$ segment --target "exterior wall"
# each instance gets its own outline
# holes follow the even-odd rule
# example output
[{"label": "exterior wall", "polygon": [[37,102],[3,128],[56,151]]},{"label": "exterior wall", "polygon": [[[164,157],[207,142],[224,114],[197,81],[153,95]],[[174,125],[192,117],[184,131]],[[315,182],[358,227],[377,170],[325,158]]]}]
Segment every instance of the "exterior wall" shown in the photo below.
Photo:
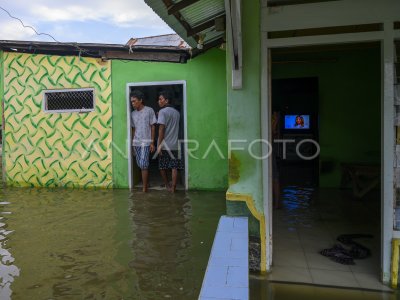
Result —
[{"label": "exterior wall", "polygon": [[[113,170],[115,186],[123,188],[129,186],[128,172],[127,141],[127,115],[126,111],[127,103],[126,87],[128,83],[171,81],[185,80],[187,92],[187,130],[188,138],[200,142],[198,151],[192,151],[192,155],[199,158],[199,160],[189,156],[188,169],[189,167],[188,189],[222,190],[226,189],[228,169],[226,157],[227,153],[227,127],[226,98],[225,52],[215,49],[184,64],[161,63],[157,62],[121,61],[113,60],[112,65],[113,99],[113,144],[115,151],[113,151]],[[206,153],[210,143],[214,140],[226,158],[222,159],[215,148],[211,149],[210,154],[205,160],[200,158]]]},{"label": "exterior wall", "polygon": [[[3,102],[4,94],[4,60],[3,62],[4,53],[1,49],[0,52],[0,107],[1,133],[1,138],[3,142],[3,137],[4,130],[3,126],[4,122],[3,123],[4,117],[3,112],[4,100]],[[1,162],[2,167],[3,165],[4,156],[2,155]],[[4,168],[1,168],[2,175],[3,177],[1,178],[4,178],[3,173]],[[2,150],[3,148],[3,143],[2,141],[1,144]]]},{"label": "exterior wall", "polygon": [[[261,137],[261,113],[261,98],[260,73],[261,69],[260,26],[260,7],[259,1],[242,1],[242,38],[243,52],[242,89],[232,89],[232,65],[230,55],[227,51],[227,73],[228,105],[228,138],[231,142],[231,156],[229,162],[229,188],[227,194],[227,211],[229,215],[244,215],[249,217],[249,224],[250,236],[261,237],[261,269],[265,271],[265,223],[263,193],[262,160],[254,158],[251,153],[258,157],[262,156],[261,142],[257,142]],[[228,38],[228,43],[232,42]],[[234,148],[243,148],[237,150]]]},{"label": "exterior wall", "polygon": [[[255,29],[259,26],[259,22],[257,5],[254,5],[256,1],[243,2],[243,24],[246,24],[242,31],[243,37],[243,88],[239,90],[232,90],[231,65],[231,61],[228,52],[227,59],[227,76],[228,98],[228,137],[232,142],[232,149],[242,147],[246,150],[232,150],[229,162],[229,192],[233,193],[248,194],[252,196],[257,211],[263,212],[262,192],[261,161],[253,158],[247,150],[251,142],[261,137],[260,126],[260,32]],[[261,156],[261,148],[259,142],[251,148],[255,155]],[[233,140],[246,140],[246,142],[233,142]]]},{"label": "exterior wall", "polygon": [[[17,53],[4,53],[4,126],[3,154],[5,174],[4,180],[10,185],[14,186],[63,187],[112,187],[112,150],[110,146],[112,138],[111,109],[111,62],[103,62],[99,59],[43,55],[33,55]],[[42,108],[43,90],[52,89],[86,88],[95,87],[95,111],[87,113],[45,113]]]},{"label": "exterior wall", "polygon": [[[2,50],[0,50],[0,99],[3,99],[3,94],[4,94],[3,90],[4,86],[3,73],[4,68],[3,63],[3,56],[4,54]],[[1,101],[0,104],[0,123],[2,130],[3,118],[3,101]]]}]

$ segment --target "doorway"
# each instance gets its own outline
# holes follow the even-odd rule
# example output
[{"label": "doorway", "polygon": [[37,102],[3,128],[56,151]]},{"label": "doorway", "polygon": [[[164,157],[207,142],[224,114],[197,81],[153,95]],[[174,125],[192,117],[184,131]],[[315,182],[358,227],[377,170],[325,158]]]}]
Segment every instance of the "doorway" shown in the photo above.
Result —
[{"label": "doorway", "polygon": [[[275,49],[271,50],[271,103],[272,111],[279,111],[279,138],[293,140],[292,150],[289,146],[285,158],[278,149],[278,167],[272,177],[279,177],[281,209],[273,210],[273,239],[274,247],[271,280],[295,282],[331,286],[387,290],[380,282],[381,232],[380,160],[381,156],[381,69],[380,43],[366,43],[362,44],[318,46]],[[296,147],[303,139],[313,139],[318,143],[319,155],[314,160],[298,162],[298,149],[303,154],[308,150]],[[368,249],[363,256],[347,259],[352,248],[356,244]],[[304,121],[302,128],[293,128],[299,115]],[[363,192],[355,192],[359,188]]]},{"label": "doorway", "polygon": [[[132,146],[132,137],[131,118],[132,106],[130,102],[130,93],[134,90],[140,90],[144,95],[144,105],[152,108],[157,116],[160,109],[158,105],[158,98],[159,92],[165,90],[169,91],[172,96],[171,104],[180,114],[180,122],[178,138],[179,138],[182,156],[184,163],[184,171],[179,172],[177,190],[187,190],[188,186],[188,163],[186,147],[186,143],[184,142],[187,138],[186,113],[186,81],[164,81],[162,82],[152,82],[128,83],[126,91],[127,111],[127,129],[128,134],[127,138],[128,146],[128,161],[129,183],[129,188],[138,188],[142,186],[141,179],[140,170],[133,155]],[[150,155],[149,174],[149,189],[164,189],[162,179],[158,167],[158,160],[157,155]],[[158,141],[158,125],[156,125],[155,136],[155,141]],[[169,179],[172,176],[168,174]]]},{"label": "doorway", "polygon": [[278,152],[276,155],[279,162],[279,168],[280,180],[283,185],[289,185],[318,186],[319,182],[319,157],[312,158],[317,150],[311,140],[318,144],[319,138],[318,113],[319,98],[318,100],[318,77],[307,77],[303,78],[294,78],[272,79],[272,110],[277,113],[278,123],[277,134],[278,138],[286,141],[285,149],[282,144],[276,144]]}]

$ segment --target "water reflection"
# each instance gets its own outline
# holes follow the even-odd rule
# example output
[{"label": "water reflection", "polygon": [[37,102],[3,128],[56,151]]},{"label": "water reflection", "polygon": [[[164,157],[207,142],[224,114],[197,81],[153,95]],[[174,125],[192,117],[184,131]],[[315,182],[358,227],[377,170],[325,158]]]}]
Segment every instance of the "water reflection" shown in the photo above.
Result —
[{"label": "water reflection", "polygon": [[311,207],[313,193],[315,189],[310,187],[310,188],[305,187],[293,186],[288,186],[283,189],[282,194],[283,202],[285,206],[286,210],[292,211],[299,210],[307,209]]},{"label": "water reflection", "polygon": [[[224,211],[224,205],[220,202],[218,209],[213,211],[209,210],[209,201],[203,196],[210,194],[193,193],[190,198],[177,195],[171,195],[161,192],[154,192],[143,196],[143,201],[133,201],[131,209],[135,235],[134,246],[135,257],[131,263],[132,268],[136,271],[138,277],[137,288],[139,299],[156,299],[160,298],[187,299],[195,299],[199,293],[215,231],[218,218]],[[210,235],[204,235],[205,231]],[[203,210],[200,206],[204,206]]]},{"label": "water reflection", "polygon": [[171,195],[165,192],[153,192],[148,194],[132,193],[127,190],[114,190],[18,189],[8,188],[1,191],[6,202],[2,204],[3,212],[10,213],[2,216],[0,227],[1,259],[0,271],[2,292],[0,299],[9,299],[12,292],[12,299],[155,299],[170,297],[174,299],[194,299],[198,296],[219,216],[225,212],[224,193],[196,193]]},{"label": "water reflection", "polygon": [[[140,298],[154,299],[161,293],[165,297],[171,297],[177,295],[183,295],[185,292],[183,287],[188,288],[184,281],[190,276],[185,269],[185,264],[191,259],[188,255],[190,251],[191,239],[189,219],[191,214],[189,199],[180,197],[172,196],[165,193],[155,192],[147,195],[143,201],[133,201],[131,210],[134,227],[135,236],[133,248],[135,249],[135,257],[131,265],[138,275],[138,291],[140,291]],[[151,219],[146,218],[151,215]]]},{"label": "water reflection", "polygon": [[287,186],[282,190],[282,200],[284,208],[286,213],[282,220],[288,224],[286,225],[294,227],[298,226],[305,227],[310,227],[314,221],[319,215],[316,207],[313,202],[315,198],[315,189],[311,187]]},{"label": "water reflection", "polygon": [[14,263],[14,258],[11,253],[9,248],[7,247],[8,237],[12,232],[11,230],[7,230],[7,217],[6,217],[9,213],[7,209],[8,202],[0,202],[0,212],[2,216],[0,218],[0,258],[1,256],[0,265],[0,281],[1,279],[0,288],[0,299],[11,299],[12,290],[11,289],[11,285],[13,282],[15,277],[19,276],[20,271],[18,267]]}]

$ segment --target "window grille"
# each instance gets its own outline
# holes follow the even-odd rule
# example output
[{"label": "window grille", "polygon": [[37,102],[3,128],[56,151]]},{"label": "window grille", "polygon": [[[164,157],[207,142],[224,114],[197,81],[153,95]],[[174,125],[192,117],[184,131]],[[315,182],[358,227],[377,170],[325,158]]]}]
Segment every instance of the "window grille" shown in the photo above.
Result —
[{"label": "window grille", "polygon": [[94,111],[95,102],[94,99],[94,88],[88,88],[86,89],[76,89],[54,90],[48,90],[44,91],[44,112],[87,112]]}]

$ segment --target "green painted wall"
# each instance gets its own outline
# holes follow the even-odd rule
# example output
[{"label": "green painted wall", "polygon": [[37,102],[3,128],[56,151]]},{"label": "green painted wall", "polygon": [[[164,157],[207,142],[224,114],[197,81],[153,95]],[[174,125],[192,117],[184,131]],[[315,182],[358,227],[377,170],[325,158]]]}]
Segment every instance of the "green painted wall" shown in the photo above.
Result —
[{"label": "green painted wall", "polygon": [[[200,189],[221,190],[226,189],[228,180],[227,145],[226,81],[225,64],[225,52],[217,48],[189,61],[185,64],[150,62],[130,62],[114,60],[112,64],[113,108],[113,132],[114,136],[113,169],[115,187],[128,187],[127,135],[126,92],[127,83],[186,80],[187,96],[187,125],[188,139],[199,140],[199,149],[191,153],[200,159],[189,158],[189,189]],[[213,138],[226,158],[222,160],[214,148],[205,159],[201,159],[206,152]]]},{"label": "green painted wall", "polygon": [[[380,50],[379,46],[367,48],[292,54],[273,55],[274,62],[281,61],[281,63],[274,63],[272,69],[272,79],[284,78],[319,77],[319,109],[321,160],[332,163],[332,168],[320,174],[320,187],[338,187],[340,183],[340,162],[380,162],[380,104],[381,94],[380,89],[381,85],[380,72]],[[303,63],[286,63],[290,61]]]},{"label": "green painted wall", "polygon": [[0,51],[0,101],[0,126],[2,125],[3,121],[3,106],[4,88],[4,77],[3,72],[4,68],[3,61],[3,55],[4,57],[3,51]]},{"label": "green painted wall", "polygon": [[[228,100],[228,138],[231,140],[248,140],[244,143],[232,143],[232,147],[243,147],[247,150],[233,150],[229,165],[229,192],[251,195],[257,210],[263,213],[262,182],[262,161],[252,158],[247,149],[251,142],[261,138],[260,117],[260,99],[261,95],[260,86],[260,73],[261,69],[260,52],[260,4],[258,0],[242,1],[242,24],[246,24],[242,27],[243,49],[243,88],[239,90],[232,90],[231,65],[231,59],[228,51],[227,60],[227,78]],[[252,148],[253,153],[261,157],[261,144],[257,143]],[[239,206],[234,202],[228,201],[228,209],[228,213],[233,212],[237,212],[238,208],[230,207],[229,206]]]}]

